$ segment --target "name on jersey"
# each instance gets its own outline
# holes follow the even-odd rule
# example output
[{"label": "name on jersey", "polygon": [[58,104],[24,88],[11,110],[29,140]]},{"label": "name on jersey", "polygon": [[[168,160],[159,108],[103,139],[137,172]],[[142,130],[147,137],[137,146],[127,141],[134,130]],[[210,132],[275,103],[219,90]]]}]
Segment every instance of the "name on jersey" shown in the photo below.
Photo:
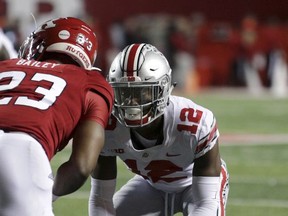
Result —
[{"label": "name on jersey", "polygon": [[18,65],[22,65],[31,66],[39,68],[52,68],[52,69],[61,64],[52,63],[48,62],[42,62],[31,60],[21,59],[15,64]]}]

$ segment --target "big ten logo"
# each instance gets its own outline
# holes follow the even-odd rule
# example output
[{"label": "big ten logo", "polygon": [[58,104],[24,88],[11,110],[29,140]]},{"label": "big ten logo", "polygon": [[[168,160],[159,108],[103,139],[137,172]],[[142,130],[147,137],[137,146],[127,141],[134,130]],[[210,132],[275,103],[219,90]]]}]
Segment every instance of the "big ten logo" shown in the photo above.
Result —
[{"label": "big ten logo", "polygon": [[124,149],[119,149],[121,148],[117,149],[113,149],[110,151],[114,151],[112,152],[119,154],[123,154],[124,153]]}]

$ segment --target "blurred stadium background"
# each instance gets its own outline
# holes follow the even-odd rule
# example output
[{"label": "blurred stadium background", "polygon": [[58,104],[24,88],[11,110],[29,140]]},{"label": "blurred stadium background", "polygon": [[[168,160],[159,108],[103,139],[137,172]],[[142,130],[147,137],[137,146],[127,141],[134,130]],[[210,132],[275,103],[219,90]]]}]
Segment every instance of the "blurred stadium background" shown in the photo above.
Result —
[{"label": "blurred stadium background", "polygon": [[[99,39],[99,48],[97,61],[95,66],[100,67],[105,75],[115,54],[129,43],[142,42],[152,43],[166,55],[173,69],[173,79],[178,83],[174,93],[187,96],[212,110],[217,117],[221,135],[221,151],[230,171],[231,189],[227,209],[227,215],[240,216],[288,216],[288,173],[287,169],[288,141],[287,123],[288,109],[287,91],[288,85],[287,55],[288,49],[288,0],[265,1],[261,0],[239,1],[221,0],[217,1],[207,0],[198,1],[194,0],[160,0],[154,1],[150,0],[60,0],[0,0],[0,26],[17,50],[21,43],[36,26],[45,20],[61,16],[73,16],[83,19],[93,27]],[[90,182],[88,181],[78,192],[58,200],[54,205],[56,215],[67,216],[87,216],[87,202]],[[132,176],[119,161],[119,177],[118,188]],[[69,147],[54,158],[52,164],[54,169],[69,156]]]},{"label": "blurred stadium background", "polygon": [[244,87],[249,89],[251,94],[262,94],[266,90],[278,97],[285,97],[287,93],[287,62],[288,40],[288,5],[287,0],[264,1],[260,0],[240,1],[218,0],[220,1],[206,0],[199,1],[193,0],[160,0],[154,1],[150,0],[123,0],[119,1],[113,0],[24,0],[0,0],[0,26],[11,39],[16,49],[35,27],[35,23],[40,24],[45,20],[61,16],[73,16],[81,18],[90,24],[96,31],[99,41],[98,56],[96,66],[102,68],[104,76],[106,74],[112,59],[118,51],[122,49],[128,44],[138,42],[145,42],[152,43],[162,51],[168,59],[173,69],[173,78],[178,84],[176,89],[184,93],[193,92],[212,87]]}]

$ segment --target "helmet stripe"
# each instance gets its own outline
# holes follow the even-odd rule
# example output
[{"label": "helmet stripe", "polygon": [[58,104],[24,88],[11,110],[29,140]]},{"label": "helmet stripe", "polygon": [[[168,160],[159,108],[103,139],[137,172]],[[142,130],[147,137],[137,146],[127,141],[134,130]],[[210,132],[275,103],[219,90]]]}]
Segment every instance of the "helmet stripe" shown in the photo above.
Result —
[{"label": "helmet stripe", "polygon": [[133,76],[133,71],[135,70],[134,68],[134,64],[136,56],[137,51],[139,46],[139,44],[136,44],[131,46],[130,45],[128,54],[127,67],[127,76]]},{"label": "helmet stripe", "polygon": [[124,70],[125,71],[127,72],[127,76],[136,76],[137,70],[139,69],[139,65],[140,55],[142,48],[146,45],[144,44],[134,44],[130,46],[129,46],[126,51],[125,55]]}]

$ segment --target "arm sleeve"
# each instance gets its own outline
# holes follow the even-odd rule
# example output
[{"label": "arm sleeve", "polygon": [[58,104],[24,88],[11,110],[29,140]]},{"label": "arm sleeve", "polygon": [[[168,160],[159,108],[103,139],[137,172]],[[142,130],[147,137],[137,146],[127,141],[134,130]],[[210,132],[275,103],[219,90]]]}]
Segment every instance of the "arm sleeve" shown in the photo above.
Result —
[{"label": "arm sleeve", "polygon": [[220,205],[220,198],[219,194],[220,186],[220,177],[193,177],[192,190],[193,202],[195,205],[189,207],[189,212],[193,214],[191,215],[198,216],[217,215],[218,209]]},{"label": "arm sleeve", "polygon": [[116,215],[115,210],[113,204],[113,195],[115,191],[116,185],[116,179],[108,180],[99,180],[97,179],[91,178],[91,187],[89,199],[89,216],[99,216],[97,215],[106,216],[112,216]]},{"label": "arm sleeve", "polygon": [[219,131],[217,125],[216,120],[212,112],[207,110],[201,124],[201,130],[199,131],[198,138],[198,145],[197,145],[195,153],[197,155],[194,157],[198,158],[202,156],[206,153],[213,148],[216,143],[219,136]]}]

